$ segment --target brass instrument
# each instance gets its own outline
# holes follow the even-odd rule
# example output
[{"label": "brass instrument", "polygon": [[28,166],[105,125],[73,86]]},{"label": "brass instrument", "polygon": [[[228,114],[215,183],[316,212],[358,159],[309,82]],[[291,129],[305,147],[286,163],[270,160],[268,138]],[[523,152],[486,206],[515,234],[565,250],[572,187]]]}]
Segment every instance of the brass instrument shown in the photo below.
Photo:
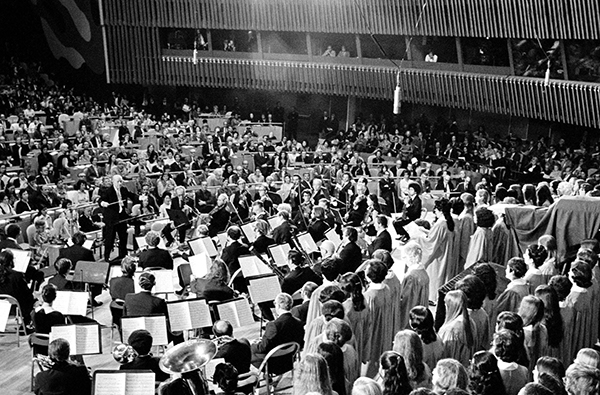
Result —
[{"label": "brass instrument", "polygon": [[119,343],[114,346],[111,353],[115,361],[121,364],[131,363],[139,354],[134,350],[132,346],[123,343]]},{"label": "brass instrument", "polygon": [[217,351],[217,347],[214,342],[204,339],[193,339],[177,345],[167,350],[161,358],[159,362],[159,366],[162,371],[171,374],[181,374],[191,372],[200,369],[205,365],[213,358]]}]

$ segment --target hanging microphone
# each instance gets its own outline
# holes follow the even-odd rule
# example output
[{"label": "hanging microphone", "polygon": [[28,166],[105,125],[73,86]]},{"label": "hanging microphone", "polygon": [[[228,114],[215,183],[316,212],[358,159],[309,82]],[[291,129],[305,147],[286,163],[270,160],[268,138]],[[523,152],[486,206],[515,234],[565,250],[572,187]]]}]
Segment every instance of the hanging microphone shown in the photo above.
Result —
[{"label": "hanging microphone", "polygon": [[400,113],[400,109],[401,103],[400,104],[401,96],[400,79],[400,75],[401,74],[397,73],[397,84],[394,93],[394,97],[393,114],[397,115]]},{"label": "hanging microphone", "polygon": [[550,60],[548,60],[547,65],[547,69],[545,73],[544,85],[547,86],[549,85],[550,75],[550,68],[551,64]]}]

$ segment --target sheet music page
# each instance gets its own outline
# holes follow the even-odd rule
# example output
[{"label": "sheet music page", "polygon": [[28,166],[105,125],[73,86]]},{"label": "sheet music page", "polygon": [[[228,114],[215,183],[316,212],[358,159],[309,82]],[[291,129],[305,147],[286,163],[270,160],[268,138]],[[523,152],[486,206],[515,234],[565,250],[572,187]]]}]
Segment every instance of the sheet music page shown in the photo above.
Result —
[{"label": "sheet music page", "polygon": [[51,331],[49,337],[49,343],[59,338],[62,338],[68,341],[70,345],[70,355],[77,355],[78,351],[76,345],[77,347],[76,338],[76,329],[75,325],[64,325],[59,326],[55,326],[51,327]]},{"label": "sheet music page", "polygon": [[[157,316],[155,317],[144,317],[145,323],[145,329],[149,331],[152,335],[153,339],[153,345],[166,345],[169,343],[167,333],[166,318],[163,316]],[[142,328],[135,328],[138,329],[144,329]]]},{"label": "sheet music page", "polygon": [[11,306],[11,305],[8,301],[4,300],[0,300],[0,332],[5,332],[6,330],[6,325],[9,317]]},{"label": "sheet music page", "polygon": [[67,314],[71,315],[75,315],[86,316],[87,310],[87,305],[89,298],[89,294],[86,292],[70,292],[69,304],[68,308],[68,312]]},{"label": "sheet music page", "polygon": [[[56,291],[57,296],[52,305],[54,309],[60,312],[64,315],[69,315],[72,307],[71,304],[71,295],[75,292],[69,291]],[[79,315],[86,315],[84,310],[84,313]],[[87,306],[87,299],[86,301],[86,308]]]},{"label": "sheet music page", "polygon": [[81,325],[76,327],[76,347],[79,354],[100,354],[102,350],[100,342],[100,333],[99,325]]},{"label": "sheet music page", "polygon": [[215,257],[219,254],[211,238],[210,237],[207,237],[200,239],[201,244],[202,243],[204,250],[208,255],[210,257]]},{"label": "sheet music page", "polygon": [[247,299],[243,298],[235,301],[234,303],[240,325],[241,326],[247,326],[252,324],[255,322],[252,313],[250,306]]},{"label": "sheet music page", "polygon": [[95,374],[94,379],[94,395],[128,395],[127,388],[127,373],[118,373],[99,373]]},{"label": "sheet music page", "polygon": [[147,247],[147,243],[146,242],[145,237],[137,237],[135,238],[138,245],[139,250],[140,249],[144,247]]},{"label": "sheet music page", "polygon": [[315,252],[319,252],[319,250],[315,242],[312,238],[312,236],[308,233],[303,233],[305,234],[298,235],[298,240],[303,248],[307,253]]},{"label": "sheet music page", "polygon": [[192,273],[196,278],[201,278],[207,275],[210,269],[211,259],[207,256],[206,252],[200,252],[199,254],[188,257],[189,262]]},{"label": "sheet music page", "polygon": [[416,239],[420,237],[426,237],[427,233],[418,225],[413,222],[411,222],[404,226],[404,228],[409,235],[411,239]]},{"label": "sheet music page", "polygon": [[208,304],[204,299],[199,300],[191,300],[188,302],[192,325],[191,329],[208,327],[213,325]]},{"label": "sheet music page", "polygon": [[270,247],[270,251],[274,261],[277,266],[286,266],[288,262],[288,254],[291,248],[288,243]]},{"label": "sheet music page", "polygon": [[255,257],[253,256],[243,256],[238,258],[239,263],[242,270],[243,276],[246,277],[256,276],[260,274],[260,271],[256,264]]},{"label": "sheet music page", "polygon": [[178,303],[167,303],[168,314],[171,327],[172,331],[180,331],[184,330],[193,329],[193,327],[189,303],[185,302],[180,302]]},{"label": "sheet music page", "polygon": [[253,279],[249,280],[250,285],[248,287],[249,292],[252,300],[255,304],[268,301],[273,301],[280,292],[281,294],[281,287],[277,276],[262,277],[264,278]]},{"label": "sheet music page", "polygon": [[224,248],[225,248],[227,240],[227,234],[224,232],[217,234],[217,239],[218,239],[221,250]]},{"label": "sheet music page", "polygon": [[[122,326],[123,338],[124,340],[129,339],[130,334],[134,331],[138,329],[145,329],[145,322],[144,317],[136,317],[132,318],[126,317],[122,317]],[[154,345],[156,342],[154,339]]]},{"label": "sheet music page", "polygon": [[249,242],[252,243],[256,240],[256,236],[253,229],[254,223],[255,222],[250,222],[252,223],[245,224],[241,226],[241,228]]},{"label": "sheet music page", "polygon": [[339,235],[336,233],[334,229],[331,229],[326,232],[325,233],[326,238],[334,243],[334,244],[336,248],[341,244],[342,240],[341,240]]},{"label": "sheet music page", "polygon": [[[272,274],[273,270],[259,258],[255,255],[254,258],[255,263],[260,275],[265,274]],[[268,262],[269,257],[265,254],[261,254],[262,259],[263,259]]]},{"label": "sheet music page", "polygon": [[91,250],[92,250],[94,242],[94,240],[93,239],[89,239],[84,242],[83,247],[88,249]]},{"label": "sheet music page", "polygon": [[282,222],[282,218],[278,215],[268,218],[268,222],[272,230],[278,227]]},{"label": "sheet music page", "polygon": [[174,293],[173,276],[173,270],[157,270],[152,272],[154,275],[156,280],[156,284],[152,290],[153,293]]},{"label": "sheet music page", "polygon": [[189,243],[190,248],[194,255],[200,254],[200,253],[205,251],[204,245],[201,241],[201,239],[196,239],[194,240],[190,240]]},{"label": "sheet music page", "polygon": [[14,266],[13,270],[23,273],[25,273],[30,261],[30,253],[27,251],[7,248],[6,250],[11,251],[14,257]]},{"label": "sheet music page", "polygon": [[235,302],[230,302],[226,303],[217,305],[217,309],[221,320],[225,320],[231,323],[234,328],[237,328],[242,326],[238,317],[237,311],[236,307]]},{"label": "sheet music page", "polygon": [[225,359],[223,358],[214,358],[208,362],[205,366],[205,375],[206,379],[210,382],[212,382],[213,378],[216,368],[217,365],[221,363],[225,363]]},{"label": "sheet music page", "polygon": [[126,382],[125,391],[126,395],[145,395],[154,393],[155,377],[155,373],[151,372],[145,373],[128,373],[126,376]]}]

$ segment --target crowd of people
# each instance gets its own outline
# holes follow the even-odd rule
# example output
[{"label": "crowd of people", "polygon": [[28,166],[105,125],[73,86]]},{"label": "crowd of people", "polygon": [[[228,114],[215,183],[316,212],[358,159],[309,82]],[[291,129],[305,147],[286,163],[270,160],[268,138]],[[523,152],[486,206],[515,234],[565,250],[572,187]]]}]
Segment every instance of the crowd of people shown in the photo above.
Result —
[{"label": "crowd of people", "polygon": [[[168,314],[165,301],[151,294],[157,279],[148,271],[138,277],[141,292],[135,293],[133,274],[137,267],[175,269],[171,256],[187,249],[186,240],[210,237],[219,253],[205,277],[181,281],[180,298],[197,295],[208,300],[224,301],[247,293],[247,279],[238,274],[240,256],[265,253],[267,265],[279,276],[282,292],[272,301],[255,306],[268,321],[261,339],[236,339],[230,322],[220,320],[200,335],[213,338],[226,362],[215,376],[225,394],[252,389],[243,379],[273,348],[291,341],[303,347],[293,383],[293,394],[490,394],[597,394],[600,377],[600,355],[593,349],[598,339],[598,241],[584,239],[574,261],[559,260],[555,237],[546,234],[519,256],[505,256],[503,218],[494,208],[505,203],[546,206],[566,196],[599,196],[598,146],[584,140],[575,148],[565,142],[523,141],[509,133],[505,138],[490,138],[482,127],[473,133],[439,120],[431,124],[423,116],[413,124],[397,119],[358,118],[348,131],[338,130],[336,117],[325,115],[317,131],[324,137],[315,148],[288,136],[260,135],[240,125],[240,115],[234,113],[223,126],[211,130],[207,123],[195,119],[189,100],[174,109],[144,101],[139,107],[116,94],[113,103],[102,105],[49,82],[38,66],[11,61],[2,64],[6,94],[1,97],[0,134],[0,208],[4,217],[28,221],[36,229],[28,241],[35,255],[25,274],[13,270],[14,256],[7,248],[19,248],[20,226],[9,225],[0,246],[0,293],[17,297],[29,329],[44,333],[65,318],[51,307],[57,291],[76,287],[65,276],[79,260],[90,260],[83,232],[102,232],[105,261],[119,261],[124,275],[109,281],[111,298],[123,304],[123,316]],[[157,359],[148,355],[153,341],[150,333],[136,333],[126,341],[136,351],[121,368],[154,370],[162,393],[204,394],[202,376],[195,371],[173,381],[158,368]],[[47,347],[50,370],[39,374],[35,388],[39,395],[76,385],[78,394],[90,385],[87,371],[69,361],[69,344],[58,338]],[[62,250],[58,262],[45,262],[43,246],[49,241],[74,244]],[[268,246],[289,245],[286,262],[275,261]],[[128,256],[130,233],[134,250],[142,236],[148,246],[136,259]],[[58,273],[45,285],[41,267],[53,263]],[[320,251],[309,251],[299,237],[306,232]],[[62,121],[76,119],[78,128],[69,136]],[[432,220],[424,212],[424,199],[434,200]],[[175,345],[185,340],[181,333],[171,332],[168,339]],[[60,206],[65,209],[53,220],[46,210]],[[35,157],[39,172],[28,171],[25,164]],[[151,218],[161,219],[162,227],[148,226]],[[212,115],[226,117],[216,105]],[[277,107],[277,119],[284,119],[283,110]],[[251,222],[252,235],[241,226]],[[117,129],[116,139],[106,130]],[[18,166],[16,175],[7,170]],[[274,116],[265,112],[267,122]]]}]

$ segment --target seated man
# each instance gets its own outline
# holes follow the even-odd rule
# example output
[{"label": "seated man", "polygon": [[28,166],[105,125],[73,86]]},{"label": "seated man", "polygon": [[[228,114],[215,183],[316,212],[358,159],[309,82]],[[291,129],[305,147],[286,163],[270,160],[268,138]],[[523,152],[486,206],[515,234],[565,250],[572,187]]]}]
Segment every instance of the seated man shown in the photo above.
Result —
[{"label": "seated man", "polygon": [[284,278],[281,285],[282,292],[292,295],[297,291],[302,288],[305,283],[309,282],[313,282],[320,286],[323,283],[322,278],[313,271],[307,263],[305,256],[297,250],[290,250],[288,254],[288,265],[291,270]]},{"label": "seated man", "polygon": [[92,251],[84,247],[83,246],[87,238],[84,234],[80,232],[76,232],[71,238],[73,245],[69,247],[63,248],[59,251],[59,258],[67,258],[71,261],[74,267],[79,261],[88,261],[95,262],[96,260]]},{"label": "seated man", "polygon": [[247,339],[243,338],[238,340],[233,337],[233,328],[229,321],[218,320],[214,323],[212,330],[215,338],[214,342],[218,345],[218,350],[214,358],[224,358],[226,362],[232,364],[240,374],[249,372],[252,354],[250,344]]},{"label": "seated man", "polygon": [[[267,323],[263,337],[253,342],[252,347],[252,365],[258,367],[268,352],[279,345],[290,342],[297,342],[302,348],[304,335],[304,329],[302,323],[291,314],[291,309],[293,305],[293,299],[289,294],[283,293],[279,293],[274,302],[276,315],[276,319]],[[273,364],[277,371],[285,371],[292,367],[288,364],[293,361],[277,361],[273,360]],[[277,374],[277,372],[270,369],[273,374]]]},{"label": "seated man", "polygon": [[86,367],[68,361],[70,353],[70,344],[64,339],[60,338],[53,341],[49,344],[49,356],[53,363],[52,367],[48,370],[40,372],[35,376],[34,393],[38,395],[48,394],[83,395],[91,394],[92,389],[90,376]]},{"label": "seated man", "polygon": [[61,291],[68,290],[72,290],[72,283],[66,279],[67,274],[72,267],[72,262],[67,258],[60,258],[53,264],[56,270],[56,274],[48,280],[48,284],[51,284],[55,286],[57,290]]},{"label": "seated man", "polygon": [[140,253],[139,262],[140,267],[144,268],[160,267],[171,270],[173,269],[173,260],[169,252],[158,247],[160,240],[159,232],[151,231],[146,234],[145,239],[148,246],[148,249]]},{"label": "seated man", "polygon": [[309,281],[303,285],[301,292],[302,300],[302,304],[296,306],[292,308],[291,312],[293,316],[301,321],[302,325],[305,325],[310,301],[312,294],[318,286],[316,283]]},{"label": "seated man", "polygon": [[138,354],[133,360],[120,366],[120,370],[150,370],[155,373],[155,381],[164,381],[170,378],[170,375],[162,371],[159,366],[159,362],[160,358],[152,356],[150,352],[152,345],[153,339],[150,333],[146,330],[134,330],[129,336],[128,343]]}]

